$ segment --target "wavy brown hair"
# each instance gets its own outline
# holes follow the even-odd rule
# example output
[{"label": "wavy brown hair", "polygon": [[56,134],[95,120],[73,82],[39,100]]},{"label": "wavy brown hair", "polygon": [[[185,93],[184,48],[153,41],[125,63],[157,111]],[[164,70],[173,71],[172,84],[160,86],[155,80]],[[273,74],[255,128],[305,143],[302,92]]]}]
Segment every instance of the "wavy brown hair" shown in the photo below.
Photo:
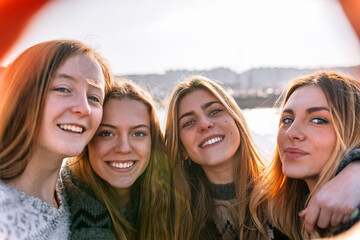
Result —
[{"label": "wavy brown hair", "polygon": [[155,103],[151,95],[146,91],[134,83],[128,80],[115,81],[106,95],[104,105],[110,99],[115,99],[130,98],[142,102],[147,106],[150,117],[151,153],[149,163],[146,169],[131,187],[130,200],[135,206],[135,213],[137,217],[135,225],[126,220],[121,211],[118,200],[115,187],[113,187],[95,173],[91,167],[87,147],[79,157],[70,160],[70,167],[80,179],[88,185],[98,200],[106,206],[112,219],[113,227],[113,231],[117,239],[155,239],[164,240],[173,239],[173,222],[171,188],[170,186],[171,182],[170,167],[164,149],[164,139],[156,112]]},{"label": "wavy brown hair", "polygon": [[[264,178],[263,184],[259,184],[254,191],[252,202],[252,208],[256,209],[261,205],[268,205],[270,220],[272,224],[291,239],[308,239],[312,237],[303,230],[303,223],[297,213],[304,209],[321,187],[335,175],[342,157],[348,152],[356,148],[360,148],[360,83],[357,81],[345,75],[333,72],[319,72],[313,74],[301,77],[291,81],[284,95],[282,105],[282,109],[290,97],[297,89],[308,85],[319,87],[325,95],[328,103],[337,138],[336,145],[333,150],[332,154],[319,175],[319,179],[310,195],[306,182],[300,179],[294,179],[286,177],[283,173],[279,152],[277,146],[273,160]],[[334,229],[327,229],[320,234],[324,236],[330,236]]]},{"label": "wavy brown hair", "polygon": [[[202,76],[194,76],[177,84],[172,92],[168,103],[166,128],[165,133],[166,150],[171,164],[171,168],[173,172],[173,183],[175,191],[175,235],[180,239],[211,239],[215,237],[206,231],[205,224],[213,217],[213,213],[215,206],[214,202],[210,195],[208,187],[207,178],[201,166],[192,161],[190,168],[184,167],[181,161],[185,151],[182,143],[180,139],[178,119],[179,115],[178,110],[180,101],[189,93],[197,89],[204,89],[212,94],[216,97],[232,116],[238,128],[240,135],[240,145],[234,157],[234,161],[233,178],[235,186],[236,196],[236,203],[228,209],[229,214],[231,215],[240,239],[259,239],[263,234],[257,230],[256,224],[253,222],[249,209],[249,196],[254,186],[254,182],[262,171],[263,164],[255,150],[255,147],[245,120],[241,111],[234,99],[218,84]],[[262,215],[261,210],[257,214]]]},{"label": "wavy brown hair", "polygon": [[54,40],[40,43],[29,48],[17,57],[7,68],[0,82],[0,96],[1,96],[0,109],[0,179],[6,180],[10,180],[21,175],[26,167],[32,153],[38,134],[46,98],[49,91],[50,83],[59,67],[70,57],[81,54],[85,54],[94,57],[99,64],[104,75],[106,87],[107,88],[111,81],[111,75],[110,70],[105,60],[91,48],[80,42],[75,40]]}]

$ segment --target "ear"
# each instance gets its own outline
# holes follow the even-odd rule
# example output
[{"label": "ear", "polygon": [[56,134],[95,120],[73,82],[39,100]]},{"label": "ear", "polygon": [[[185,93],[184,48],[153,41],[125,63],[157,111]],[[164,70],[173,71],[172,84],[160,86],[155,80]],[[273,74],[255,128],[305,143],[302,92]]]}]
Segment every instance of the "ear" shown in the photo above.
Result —
[{"label": "ear", "polygon": [[189,156],[185,150],[183,146],[181,146],[180,150],[181,148],[181,159],[185,160],[189,158]]}]

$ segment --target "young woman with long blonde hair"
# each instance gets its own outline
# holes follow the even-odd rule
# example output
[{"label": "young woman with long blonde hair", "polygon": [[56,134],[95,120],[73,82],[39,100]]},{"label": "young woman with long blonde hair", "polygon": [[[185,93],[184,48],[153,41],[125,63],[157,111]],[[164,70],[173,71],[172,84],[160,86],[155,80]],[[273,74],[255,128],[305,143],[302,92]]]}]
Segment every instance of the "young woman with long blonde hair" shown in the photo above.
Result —
[{"label": "young woman with long blonde hair", "polygon": [[[319,231],[312,233],[307,233],[304,228],[303,223],[298,214],[307,204],[312,202],[314,196],[324,184],[334,177],[339,167],[353,159],[360,159],[360,100],[360,83],[352,78],[336,73],[320,72],[293,80],[286,91],[282,106],[275,156],[262,184],[258,185],[254,192],[253,203],[267,202],[270,220],[272,224],[291,239],[307,239],[317,236],[330,236],[345,229],[359,220],[358,208],[352,217],[351,222],[339,227],[331,227],[324,229],[316,229]],[[352,211],[344,202],[344,217],[339,219],[332,219],[332,221],[345,223]]]},{"label": "young woman with long blonde hair", "polygon": [[72,233],[72,239],[86,239],[90,238],[105,239],[173,239],[173,223],[170,168],[164,149],[164,140],[156,112],[155,103],[150,94],[131,81],[121,80],[113,84],[105,98],[103,119],[95,136],[80,156],[69,160],[69,166],[62,171],[62,178],[69,196],[69,203],[71,211]]}]

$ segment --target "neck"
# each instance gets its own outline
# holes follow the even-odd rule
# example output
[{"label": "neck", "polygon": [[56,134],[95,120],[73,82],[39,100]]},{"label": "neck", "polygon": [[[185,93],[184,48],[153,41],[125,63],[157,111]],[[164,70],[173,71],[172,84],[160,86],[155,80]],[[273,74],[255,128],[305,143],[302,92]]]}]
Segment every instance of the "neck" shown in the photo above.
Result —
[{"label": "neck", "polygon": [[18,177],[8,182],[11,186],[27,194],[38,198],[45,202],[54,207],[58,207],[55,197],[55,188],[62,162],[62,156],[54,156],[54,154],[45,154],[40,151],[35,151],[33,155],[29,161],[23,173]]},{"label": "neck", "polygon": [[318,176],[314,177],[306,179],[305,180],[305,181],[308,187],[310,192],[312,192],[318,181]]},{"label": "neck", "polygon": [[223,166],[210,166],[212,167],[205,166],[201,166],[203,169],[209,181],[214,184],[225,184],[233,182],[233,167],[232,160],[230,163]]},{"label": "neck", "polygon": [[130,188],[117,188],[116,191],[118,196],[119,202],[120,207],[122,208],[127,207],[125,206],[129,203],[130,199]]}]

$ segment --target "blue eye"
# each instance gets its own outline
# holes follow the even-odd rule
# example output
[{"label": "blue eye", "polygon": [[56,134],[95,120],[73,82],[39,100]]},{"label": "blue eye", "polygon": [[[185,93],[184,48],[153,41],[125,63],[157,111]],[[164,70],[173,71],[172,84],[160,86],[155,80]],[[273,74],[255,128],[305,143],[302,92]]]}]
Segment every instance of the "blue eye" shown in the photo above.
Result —
[{"label": "blue eye", "polygon": [[292,118],[286,117],[284,118],[280,121],[284,124],[291,124],[294,120]]},{"label": "blue eye", "polygon": [[100,99],[94,96],[90,96],[87,98],[95,102],[100,102]]},{"label": "blue eye", "polygon": [[139,131],[137,132],[136,132],[132,135],[135,137],[142,137],[147,136],[146,133]]},{"label": "blue eye", "polygon": [[64,93],[70,93],[70,90],[64,87],[57,87],[59,88],[55,88],[54,91],[56,91]]},{"label": "blue eye", "polygon": [[319,125],[323,124],[327,124],[329,122],[324,119],[320,118],[313,118],[311,121],[316,124],[320,124]]},{"label": "blue eye", "polygon": [[109,131],[103,131],[99,133],[99,136],[106,137],[115,136]]}]

